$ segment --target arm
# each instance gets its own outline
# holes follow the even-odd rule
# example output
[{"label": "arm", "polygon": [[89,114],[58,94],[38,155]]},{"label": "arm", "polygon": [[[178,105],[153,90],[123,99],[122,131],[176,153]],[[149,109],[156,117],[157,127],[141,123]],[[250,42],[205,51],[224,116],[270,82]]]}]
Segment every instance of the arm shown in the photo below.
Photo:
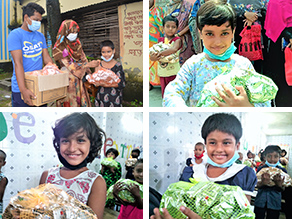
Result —
[{"label": "arm", "polygon": [[120,65],[118,67],[118,72],[116,73],[120,80],[121,80],[118,85],[118,89],[122,89],[125,88],[125,83],[126,85],[125,78],[125,74],[123,70],[123,69],[121,62]]},{"label": "arm", "polygon": [[89,194],[87,205],[94,211],[97,216],[98,219],[103,219],[104,210],[106,199],[106,194],[107,190],[105,180],[101,177],[97,177],[95,181],[92,186],[90,196]]},{"label": "arm", "polygon": [[172,47],[163,51],[159,53],[158,54],[159,58],[161,56],[167,56],[172,54],[176,52],[180,49],[181,45],[181,41],[182,43],[181,39],[177,39],[174,43]]},{"label": "arm", "polygon": [[22,55],[22,50],[12,50],[14,51],[10,51],[14,61],[15,67],[15,72],[19,89],[23,96],[24,102],[29,105],[32,106],[32,99],[35,99],[36,97],[33,92],[32,92],[28,89],[27,89],[25,85],[24,74]]},{"label": "arm", "polygon": [[0,182],[0,201],[2,201],[3,200],[4,192],[8,182],[6,177],[4,177]]},{"label": "arm", "polygon": [[47,47],[46,49],[43,49],[42,51],[43,61],[44,65],[48,64],[50,61],[50,63],[54,63],[52,59],[49,54]]},{"label": "arm", "polygon": [[270,174],[266,173],[263,173],[261,177],[261,182],[260,180],[257,184],[257,187],[260,188],[264,186],[268,185],[268,184],[270,181]]},{"label": "arm", "polygon": [[142,209],[143,209],[143,201],[140,195],[140,190],[138,185],[132,184],[129,187],[129,191],[131,192],[135,199],[135,203],[134,203],[137,208]]},{"label": "arm", "polygon": [[39,185],[44,184],[46,183],[46,179],[48,175],[48,171],[44,171],[41,176],[40,180]]},{"label": "arm", "polygon": [[272,180],[274,181],[275,185],[281,189],[283,192],[284,190],[284,185],[283,187],[284,178],[286,177],[281,177],[281,174],[276,174],[273,178]]}]

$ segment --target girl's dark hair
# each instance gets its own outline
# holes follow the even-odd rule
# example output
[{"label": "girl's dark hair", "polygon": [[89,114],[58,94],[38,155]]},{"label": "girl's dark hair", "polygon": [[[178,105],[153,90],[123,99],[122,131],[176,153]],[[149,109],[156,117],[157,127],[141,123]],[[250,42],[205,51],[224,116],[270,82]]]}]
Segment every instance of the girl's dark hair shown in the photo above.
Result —
[{"label": "girl's dark hair", "polygon": [[180,26],[179,25],[179,22],[177,18],[173,16],[169,15],[168,15],[164,17],[163,20],[163,28],[165,26],[166,22],[171,21],[175,22],[176,23],[176,27]]},{"label": "girl's dark hair", "polygon": [[110,40],[104,40],[106,41],[102,41],[100,45],[100,47],[101,51],[103,47],[109,47],[113,50],[115,47],[114,48],[114,43]]},{"label": "girl's dark hair", "polygon": [[24,20],[24,16],[27,14],[29,17],[34,15],[34,12],[37,12],[41,14],[42,16],[45,12],[45,11],[43,7],[35,3],[28,3],[27,5],[22,7],[23,11],[23,18]]},{"label": "girl's dark hair", "polygon": [[0,150],[0,157],[3,157],[3,161],[7,160],[6,159],[6,153],[2,150]]},{"label": "girl's dark hair", "polygon": [[199,9],[197,13],[196,20],[197,26],[200,31],[202,31],[203,27],[206,25],[215,25],[220,26],[225,23],[228,22],[231,27],[232,31],[233,31],[236,25],[236,14],[233,8],[230,4],[223,0],[210,0],[202,5]]},{"label": "girl's dark hair", "polygon": [[287,155],[287,152],[284,148],[283,150],[282,148],[281,153],[286,153],[282,156],[282,155],[280,156],[284,157]]},{"label": "girl's dark hair", "polygon": [[209,134],[214,131],[219,131],[230,134],[234,136],[237,144],[242,135],[242,127],[240,122],[235,115],[231,114],[223,113],[218,113],[210,116],[206,119],[202,127],[201,132],[202,137],[205,141],[206,144],[206,139]]},{"label": "girl's dark hair", "polygon": [[266,147],[263,153],[264,155],[265,156],[270,153],[277,152],[281,157],[281,148],[277,145],[270,145]]},{"label": "girl's dark hair", "polygon": [[111,148],[107,150],[105,156],[109,155],[108,154],[112,152],[115,156],[115,158],[118,157],[119,153],[116,149],[112,148]]},{"label": "girl's dark hair", "polygon": [[136,166],[141,163],[143,164],[143,158],[139,158],[141,159],[138,159],[136,163],[134,165],[134,170]]},{"label": "girl's dark hair", "polygon": [[131,153],[133,153],[133,152],[138,154],[138,157],[140,155],[140,151],[137,147],[136,149],[133,149]]},{"label": "girl's dark hair", "polygon": [[90,141],[90,150],[87,158],[87,162],[90,163],[94,160],[94,158],[98,156],[101,150],[103,143],[102,137],[106,138],[105,132],[97,125],[95,121],[88,113],[84,112],[85,113],[73,113],[66,116],[61,119],[56,121],[55,128],[53,128],[54,135],[53,144],[55,149],[58,154],[60,153],[60,138],[67,138],[73,134],[79,132],[86,132],[87,137]]}]

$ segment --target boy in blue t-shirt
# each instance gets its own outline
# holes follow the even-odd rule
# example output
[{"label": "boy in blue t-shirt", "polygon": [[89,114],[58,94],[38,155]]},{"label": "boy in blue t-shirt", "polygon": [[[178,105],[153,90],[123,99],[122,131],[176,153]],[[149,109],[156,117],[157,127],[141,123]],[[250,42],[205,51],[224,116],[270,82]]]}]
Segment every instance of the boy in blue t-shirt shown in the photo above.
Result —
[{"label": "boy in blue t-shirt", "polygon": [[[24,72],[32,71],[37,70],[41,70],[43,66],[43,63],[46,64],[50,62],[53,63],[47,49],[46,40],[43,34],[37,31],[41,25],[42,15],[45,11],[41,6],[35,3],[30,3],[23,7],[23,23],[21,27],[13,30],[8,37],[8,48],[10,52],[12,57],[13,69],[13,75],[11,80],[12,84],[12,107],[19,107],[32,106],[32,99],[35,99],[35,95],[30,90],[26,88],[24,78]],[[23,101],[21,98],[21,93],[23,96]]]}]

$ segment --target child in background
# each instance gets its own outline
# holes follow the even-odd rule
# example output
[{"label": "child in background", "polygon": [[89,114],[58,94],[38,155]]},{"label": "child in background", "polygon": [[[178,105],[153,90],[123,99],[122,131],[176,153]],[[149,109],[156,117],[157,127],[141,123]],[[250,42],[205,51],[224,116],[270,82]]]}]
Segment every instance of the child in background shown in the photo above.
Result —
[{"label": "child in background", "polygon": [[[163,18],[163,29],[165,36],[166,37],[161,37],[158,39],[158,43],[161,42],[171,45],[171,47],[161,52],[155,53],[150,55],[150,60],[153,61],[159,61],[159,59],[172,54],[176,54],[177,57],[179,57],[180,47],[181,49],[182,42],[180,37],[175,35],[177,32],[179,23],[177,19],[177,18],[174,17],[170,15],[167,16]],[[158,67],[157,73],[160,78],[162,97],[164,96],[164,90],[168,83],[174,80],[180,68],[179,59],[174,63],[169,63],[159,62]]]},{"label": "child in background", "polygon": [[135,164],[130,165],[130,164],[127,165],[127,161],[129,161],[129,163],[131,163],[130,160],[131,159],[135,159],[137,160],[140,154],[140,150],[137,148],[135,149],[133,149],[131,153],[131,158],[127,159],[125,167],[127,171],[126,176],[126,177],[124,178],[129,179],[135,180],[133,173],[133,171]]},{"label": "child in background", "polygon": [[[121,177],[121,166],[119,162],[117,162],[118,164],[118,168],[114,168],[114,169],[111,167],[102,165],[102,167],[100,171],[100,173],[103,177],[104,178],[106,183],[107,189],[118,181]],[[115,159],[118,157],[119,153],[116,149],[112,148],[111,148],[107,150],[105,155],[107,158],[112,157],[110,158]],[[115,205],[115,200],[113,199],[108,199],[106,202],[106,207],[113,209]]]},{"label": "child in background", "polygon": [[186,160],[186,164],[187,166],[191,166],[191,167],[197,164],[206,163],[206,159],[203,158],[205,150],[205,145],[201,142],[197,142],[199,143],[196,143],[194,150],[194,156],[193,158],[189,158]]},{"label": "child in background", "polygon": [[[97,91],[97,95],[95,101],[96,108],[97,107],[122,107],[122,90],[125,86],[125,75],[123,69],[122,64],[118,62],[114,59],[115,50],[113,42],[109,40],[104,40],[106,41],[101,42],[100,49],[101,47],[101,58],[103,59],[100,64],[100,66],[104,68],[112,71],[118,76],[121,81],[119,82],[118,87],[103,87],[99,86]],[[98,66],[95,70],[99,70]]]},{"label": "child in background", "polygon": [[102,176],[87,168],[87,163],[91,163],[100,152],[103,143],[102,139],[105,135],[104,131],[98,127],[94,119],[87,113],[72,113],[57,121],[53,129],[54,135],[53,143],[59,159],[64,166],[64,167],[53,168],[43,173],[40,180],[40,184],[46,183],[50,183],[63,190],[73,197],[86,204],[96,213],[97,217],[102,219],[103,215],[106,198],[106,184]]},{"label": "child in background", "polygon": [[238,152],[239,157],[235,162],[235,163],[240,164],[242,164],[243,156],[244,155],[240,152]]},{"label": "child in background", "polygon": [[[165,90],[163,101],[163,106],[168,107],[184,107],[188,106],[195,107],[199,100],[205,84],[212,80],[223,72],[223,69],[229,69],[237,68],[255,72],[251,62],[246,58],[233,53],[236,49],[233,42],[236,22],[236,15],[231,5],[225,1],[215,0],[204,3],[197,12],[197,24],[204,47],[203,53],[196,55],[194,55],[186,61],[177,74],[176,79],[169,83]],[[243,86],[234,86],[239,91],[239,95],[235,95],[235,93],[225,85],[222,85],[223,91],[217,87],[216,89],[219,95],[224,101],[223,103],[217,98],[213,96],[212,98],[217,105],[221,107],[242,106],[252,107],[253,105],[250,103],[245,90]],[[260,103],[255,103],[254,106],[271,106],[270,101]]]},{"label": "child in background", "polygon": [[[114,185],[114,196],[122,203],[119,216],[118,215],[118,219],[143,219],[143,201],[140,195],[139,188],[137,185],[132,184],[132,185],[128,187],[128,191],[130,191],[135,198],[135,202],[131,203],[124,201],[120,198],[119,198],[118,194],[121,189],[121,185],[122,184],[118,183]],[[137,182],[143,185],[143,159],[138,159],[134,167],[133,172],[134,177],[136,182]]]},{"label": "child in background", "polygon": [[[237,150],[239,149],[240,143],[239,141],[242,135],[242,127],[240,121],[233,114],[219,113],[211,115],[207,118],[202,127],[201,132],[202,137],[205,141],[208,157],[207,164],[205,168],[206,179],[213,182],[224,185],[239,186],[244,192],[248,200],[251,201],[251,196],[254,190],[257,180],[256,174],[253,169],[242,164],[236,164],[235,162],[239,157]],[[197,214],[182,206],[180,210],[191,218],[201,219]],[[150,219],[157,219],[161,218],[158,210],[154,210],[155,216]],[[168,215],[166,208],[163,214]]]},{"label": "child in background", "polygon": [[[281,205],[281,201],[282,197],[281,193],[284,189],[283,184],[284,180],[279,173],[277,174],[271,179],[269,173],[263,173],[261,182],[257,183],[258,191],[257,196],[256,196],[254,205],[255,205],[254,211],[256,215],[256,219],[264,219],[267,212],[267,219],[278,219],[280,215]],[[279,161],[280,159],[281,148],[276,145],[270,145],[265,148],[264,154],[266,159],[265,165],[258,168],[257,173],[263,168],[272,167],[280,168],[283,172],[287,173],[286,169],[282,168]],[[271,180],[275,183],[275,186],[267,186]]]},{"label": "child in background", "polygon": [[2,150],[0,150],[0,214],[4,213],[3,212],[3,198],[5,190],[6,187],[8,183],[8,179],[7,178],[3,173],[1,170],[2,168],[6,163],[6,153]]}]

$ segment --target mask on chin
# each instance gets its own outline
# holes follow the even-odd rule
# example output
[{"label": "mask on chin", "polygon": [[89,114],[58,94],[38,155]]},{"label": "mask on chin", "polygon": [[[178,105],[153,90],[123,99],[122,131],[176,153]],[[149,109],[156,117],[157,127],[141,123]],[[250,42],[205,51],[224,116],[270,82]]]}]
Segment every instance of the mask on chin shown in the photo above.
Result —
[{"label": "mask on chin", "polygon": [[100,57],[106,62],[108,62],[112,60],[114,56],[114,54],[112,54],[112,56],[108,59],[107,59],[103,56]]},{"label": "mask on chin", "polygon": [[207,54],[209,57],[209,58],[217,60],[224,61],[230,58],[232,54],[236,51],[236,47],[234,46],[234,42],[232,42],[229,48],[223,53],[219,55],[216,55],[211,52],[205,47],[204,46],[203,52]]},{"label": "mask on chin", "polygon": [[211,164],[211,165],[216,167],[223,168],[229,167],[240,157],[237,151],[235,151],[234,155],[231,159],[226,162],[222,164],[218,164],[213,161],[208,157],[207,163]]}]

